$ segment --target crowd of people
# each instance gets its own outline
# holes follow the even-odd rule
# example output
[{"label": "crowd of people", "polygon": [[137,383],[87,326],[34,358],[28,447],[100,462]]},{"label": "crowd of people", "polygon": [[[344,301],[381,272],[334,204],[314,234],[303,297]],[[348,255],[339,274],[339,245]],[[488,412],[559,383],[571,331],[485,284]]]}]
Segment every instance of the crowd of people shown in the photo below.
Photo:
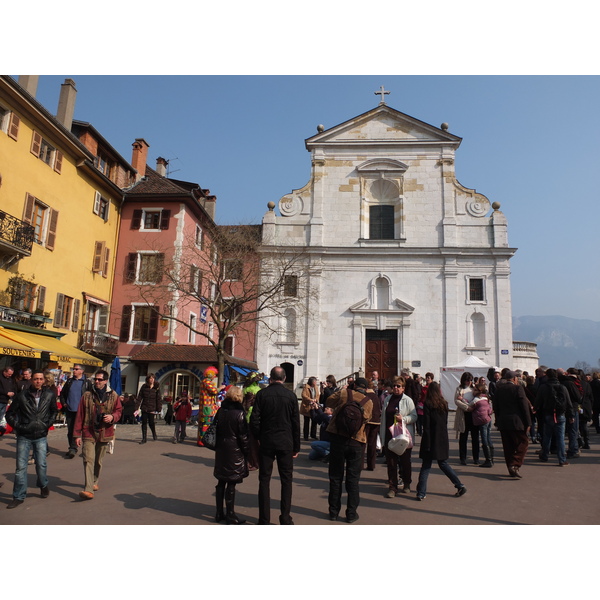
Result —
[{"label": "crowd of people", "polygon": [[[367,378],[348,379],[341,387],[330,374],[321,385],[316,377],[309,377],[299,400],[285,385],[285,371],[279,366],[271,370],[268,387],[262,387],[253,379],[244,389],[234,386],[222,387],[214,421],[216,435],[214,475],[217,482],[215,521],[234,525],[245,522],[235,514],[235,488],[254,470],[258,470],[259,489],[258,494],[259,524],[270,524],[270,482],[276,461],[281,485],[279,524],[291,524],[293,465],[301,450],[301,437],[310,444],[309,460],[320,460],[329,466],[328,518],[334,522],[342,517],[342,493],[346,491],[345,521],[351,523],[358,520],[360,474],[363,469],[374,471],[378,457],[385,460],[385,498],[413,493],[413,451],[417,445],[421,463],[415,491],[417,500],[426,500],[428,477],[434,461],[454,486],[456,498],[468,491],[449,462],[449,406],[431,372],[424,379],[406,369],[392,379],[380,379],[377,371]],[[494,426],[499,432],[508,476],[519,479],[529,443],[539,444],[538,460],[548,462],[553,454],[561,468],[590,448],[589,423],[600,433],[600,373],[587,374],[575,368],[559,369],[539,367],[534,374],[507,369],[490,369],[484,378],[464,371],[454,394],[455,413],[454,430],[458,439],[459,465],[467,465],[469,435],[472,463],[486,469],[494,467],[496,456],[491,433]],[[125,400],[108,387],[109,373],[99,369],[91,382],[84,377],[82,365],[74,365],[73,374],[59,391],[49,372],[27,370],[17,382],[9,366],[0,373],[0,415],[15,432],[17,441],[16,466],[12,501],[6,508],[17,508],[26,498],[27,467],[32,454],[42,499],[50,494],[46,472],[47,434],[60,407],[66,415],[68,448],[64,458],[72,458],[81,450],[84,467],[84,489],[78,494],[82,500],[91,500],[98,489],[104,455],[111,451],[116,425],[123,416]],[[162,398],[154,374],[149,374],[136,397],[127,401],[141,418],[142,445],[147,441],[148,429],[156,440],[155,418],[161,414]],[[185,392],[172,403],[173,443],[184,441],[192,405]]]}]

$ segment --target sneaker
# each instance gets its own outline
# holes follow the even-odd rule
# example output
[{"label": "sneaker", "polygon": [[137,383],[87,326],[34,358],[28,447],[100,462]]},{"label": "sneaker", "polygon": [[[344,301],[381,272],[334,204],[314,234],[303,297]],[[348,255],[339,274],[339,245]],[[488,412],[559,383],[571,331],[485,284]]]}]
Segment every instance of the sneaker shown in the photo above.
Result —
[{"label": "sneaker", "polygon": [[97,491],[99,490],[99,486],[96,484],[94,484],[93,487],[93,491]]},{"label": "sneaker", "polygon": [[426,495],[417,495],[417,501],[423,501],[426,497]]},{"label": "sneaker", "polygon": [[409,486],[405,485],[400,490],[400,492],[405,493],[410,493],[410,491],[411,491]]},{"label": "sneaker", "polygon": [[177,444],[177,442],[178,444],[177,439],[173,438],[172,441],[173,444]]},{"label": "sneaker", "polygon": [[41,492],[41,496],[42,498],[46,498],[49,497],[49,490],[48,486],[46,486],[41,488],[40,487]]},{"label": "sneaker", "polygon": [[393,498],[397,495],[396,494],[395,490],[391,489],[389,489],[385,496],[387,498]]},{"label": "sneaker", "polygon": [[17,507],[23,503],[24,501],[25,500],[14,499],[7,505],[7,509],[13,509]]},{"label": "sneaker", "polygon": [[558,463],[560,464],[557,466],[561,467],[568,466],[570,463],[566,461],[562,463]]},{"label": "sneaker", "polygon": [[463,495],[467,492],[467,490],[465,486],[461,486],[455,494],[455,497],[459,497]]},{"label": "sneaker", "polygon": [[94,494],[92,492],[82,491],[80,492],[79,493],[79,497],[84,500],[90,500],[94,498]]}]

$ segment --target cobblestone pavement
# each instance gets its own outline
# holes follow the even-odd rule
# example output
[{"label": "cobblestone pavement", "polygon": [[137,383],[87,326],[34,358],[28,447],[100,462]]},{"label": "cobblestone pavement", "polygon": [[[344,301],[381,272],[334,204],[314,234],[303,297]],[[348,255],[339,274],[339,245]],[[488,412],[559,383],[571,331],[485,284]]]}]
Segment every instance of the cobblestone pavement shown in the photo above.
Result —
[{"label": "cobblestone pavement", "polygon": [[[106,456],[99,490],[92,501],[81,501],[77,495],[83,486],[83,471],[80,455],[71,460],[62,458],[67,448],[65,428],[57,428],[49,433],[48,469],[50,496],[43,500],[35,486],[35,466],[29,466],[28,495],[25,503],[13,510],[4,510],[12,497],[16,444],[13,434],[0,439],[0,524],[22,525],[88,524],[197,525],[214,525],[214,503],[213,452],[195,445],[196,429],[188,427],[189,438],[182,444],[172,444],[173,427],[160,422],[157,428],[159,440],[140,445],[140,425],[118,425],[115,454]],[[380,458],[375,472],[363,471],[360,484],[361,500],[358,525],[404,524],[409,525],[471,525],[556,524],[587,525],[600,523],[600,435],[591,434],[591,450],[582,450],[581,458],[571,460],[569,467],[559,468],[553,455],[548,463],[539,462],[536,455],[539,445],[530,445],[521,480],[510,478],[503,462],[499,434],[493,432],[497,462],[492,469],[458,465],[458,441],[451,439],[451,464],[469,491],[461,498],[453,497],[454,489],[435,464],[430,475],[426,500],[418,503],[414,494],[420,463],[417,446],[413,451],[413,493],[390,499],[386,498],[385,466]],[[293,518],[297,525],[327,525],[333,527],[349,527],[345,522],[330,522],[327,518],[328,477],[326,464],[308,460],[309,443],[303,441],[300,455],[294,462]],[[258,473],[253,472],[237,489],[236,510],[250,525],[257,524]],[[276,475],[272,481],[272,522],[278,523],[279,481]]]}]

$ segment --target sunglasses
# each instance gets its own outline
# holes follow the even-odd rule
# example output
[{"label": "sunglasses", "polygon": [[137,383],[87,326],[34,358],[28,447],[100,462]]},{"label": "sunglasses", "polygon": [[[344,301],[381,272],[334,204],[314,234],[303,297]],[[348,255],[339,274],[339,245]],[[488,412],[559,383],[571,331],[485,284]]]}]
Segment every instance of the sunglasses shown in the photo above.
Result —
[{"label": "sunglasses", "polygon": [[94,378],[94,381],[105,381],[105,379],[103,378]]}]

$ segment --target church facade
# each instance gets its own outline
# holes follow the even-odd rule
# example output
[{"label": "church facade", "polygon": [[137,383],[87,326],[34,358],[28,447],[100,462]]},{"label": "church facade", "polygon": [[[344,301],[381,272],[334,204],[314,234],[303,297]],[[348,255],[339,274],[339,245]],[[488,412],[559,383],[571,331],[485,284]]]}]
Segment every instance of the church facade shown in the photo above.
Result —
[{"label": "church facade", "polygon": [[376,108],[327,130],[319,125],[317,134],[305,141],[312,163],[310,182],[279,199],[277,215],[273,202],[263,219],[263,260],[303,248],[308,292],[304,304],[292,305],[258,330],[257,362],[264,370],[283,364],[296,389],[311,375],[323,380],[330,372],[340,379],[358,371],[369,377],[375,369],[381,378],[397,375],[405,366],[422,375],[431,370],[438,378],[441,367],[460,363],[471,354],[492,366],[513,366],[512,316],[509,262],[516,250],[508,244],[507,221],[498,204],[459,183],[455,175],[455,158],[462,139],[450,133],[446,124],[438,128],[393,109],[382,101]]}]

